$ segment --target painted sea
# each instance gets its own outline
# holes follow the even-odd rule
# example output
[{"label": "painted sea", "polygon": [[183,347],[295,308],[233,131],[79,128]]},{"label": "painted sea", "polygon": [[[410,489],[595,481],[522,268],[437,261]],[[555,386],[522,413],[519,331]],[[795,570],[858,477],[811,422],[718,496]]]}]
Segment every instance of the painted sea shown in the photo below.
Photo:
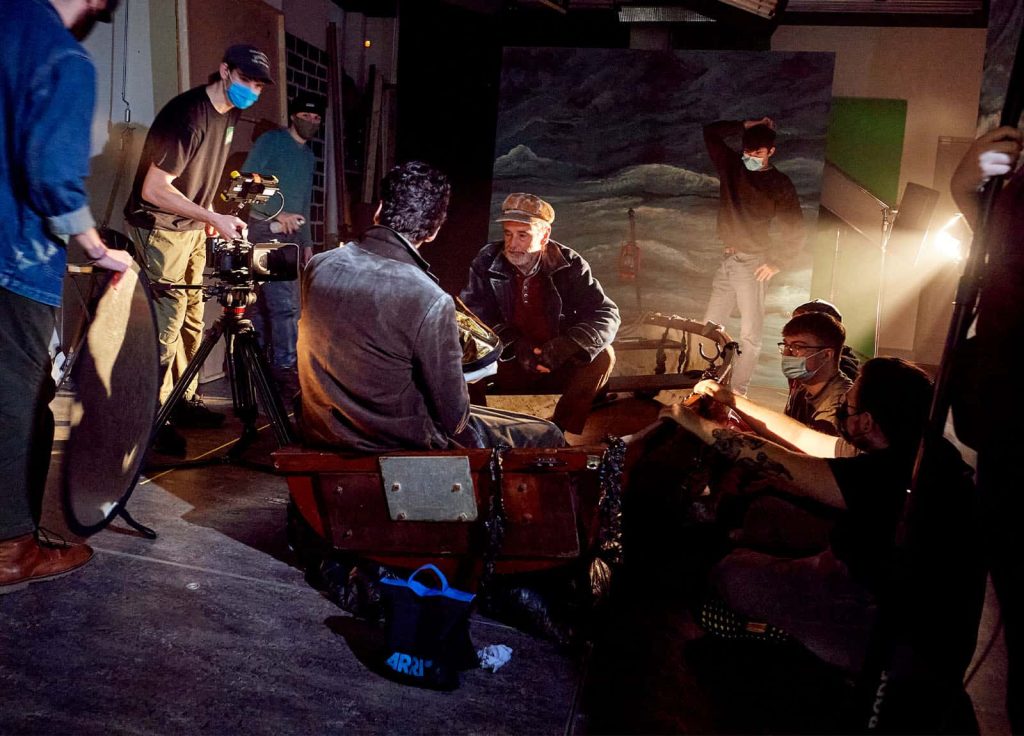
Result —
[{"label": "painted sea", "polygon": [[[703,147],[702,126],[711,121],[774,118],[779,136],[774,164],[797,186],[809,233],[817,215],[832,79],[832,54],[755,52],[664,52],[588,49],[515,49],[505,51],[493,173],[492,212],[495,217],[506,194],[517,191],[533,192],[553,204],[556,214],[552,237],[580,252],[623,313],[625,330],[649,310],[701,320],[709,295],[711,277],[720,262],[722,246],[716,235],[719,181]],[[807,251],[792,266],[772,279],[767,299],[764,344],[755,384],[783,387],[775,345],[791,309],[808,298],[811,260]],[[634,209],[642,264],[636,283],[622,283],[617,272],[620,250],[629,237],[628,210]],[[738,314],[726,330],[738,335]],[[496,224],[490,236],[501,236]]]}]

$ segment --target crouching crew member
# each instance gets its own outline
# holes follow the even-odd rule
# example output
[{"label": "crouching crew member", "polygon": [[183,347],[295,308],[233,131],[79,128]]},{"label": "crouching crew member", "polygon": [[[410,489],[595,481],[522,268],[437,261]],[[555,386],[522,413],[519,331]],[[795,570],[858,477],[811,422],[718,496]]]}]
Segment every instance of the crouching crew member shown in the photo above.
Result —
[{"label": "crouching crew member", "polygon": [[[907,594],[920,617],[910,634],[923,652],[948,672],[959,671],[949,682],[959,683],[974,648],[972,635],[952,646],[949,627],[979,615],[985,576],[973,570],[977,536],[972,533],[970,508],[973,489],[970,470],[950,443],[940,439],[930,469],[932,498],[920,501],[939,524],[912,530],[918,542],[927,542],[915,560],[926,563],[904,591],[894,590],[895,538],[931,399],[931,385],[926,373],[898,358],[875,358],[866,363],[838,412],[839,438],[819,433],[787,417],[761,409],[760,414],[778,436],[800,451],[796,453],[759,437],[725,428],[680,404],[665,408],[661,416],[676,422],[729,459],[770,481],[774,488],[830,506],[840,512],[827,549],[811,556],[787,558],[739,547],[728,555],[712,570],[712,587],[733,611],[784,630],[825,661],[855,673],[862,668],[882,597]],[[937,599],[955,598],[955,605],[931,608]],[[937,581],[946,577],[958,592],[953,595]],[[959,525],[956,541],[949,532],[949,524]],[[851,446],[861,452],[850,457]]]}]

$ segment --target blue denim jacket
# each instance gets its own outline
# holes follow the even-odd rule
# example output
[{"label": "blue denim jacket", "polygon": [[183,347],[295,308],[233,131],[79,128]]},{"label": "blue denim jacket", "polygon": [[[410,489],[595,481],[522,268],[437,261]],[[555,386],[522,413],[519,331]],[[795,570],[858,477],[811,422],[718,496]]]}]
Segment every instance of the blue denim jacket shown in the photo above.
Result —
[{"label": "blue denim jacket", "polygon": [[89,169],[90,133],[95,97],[95,69],[86,51],[71,35],[48,0],[0,0],[0,104],[0,287],[45,304],[59,306],[66,259],[66,237],[89,229],[94,223],[88,204],[84,181]]}]

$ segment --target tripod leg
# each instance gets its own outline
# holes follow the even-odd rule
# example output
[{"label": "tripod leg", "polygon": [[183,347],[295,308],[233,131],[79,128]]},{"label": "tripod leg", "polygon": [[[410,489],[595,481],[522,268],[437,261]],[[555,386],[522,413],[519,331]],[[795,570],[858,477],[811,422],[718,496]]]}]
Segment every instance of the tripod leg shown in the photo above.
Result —
[{"label": "tripod leg", "polygon": [[191,381],[198,373],[203,363],[224,332],[224,318],[219,318],[204,337],[196,354],[191,361],[168,397],[159,410],[154,423],[153,434],[166,423],[174,407],[181,398]]},{"label": "tripod leg", "polygon": [[243,427],[241,437],[228,453],[229,458],[239,458],[244,452],[258,437],[257,423],[258,412],[251,374],[242,347],[244,340],[240,339],[244,332],[239,332],[239,325],[237,324],[226,334],[227,346],[227,361],[234,413],[241,420]]},{"label": "tripod leg", "polygon": [[243,353],[238,349],[243,342],[239,333],[229,333],[227,339],[227,345],[229,376],[229,382],[231,387],[234,412],[245,425],[255,427],[258,414],[255,394],[252,383],[251,375]]},{"label": "tripod leg", "polygon": [[295,435],[285,407],[275,386],[270,379],[270,371],[265,358],[259,347],[255,333],[250,331],[237,335],[239,352],[246,365],[249,377],[259,396],[265,411],[273,426],[278,443],[282,446],[295,442]]}]

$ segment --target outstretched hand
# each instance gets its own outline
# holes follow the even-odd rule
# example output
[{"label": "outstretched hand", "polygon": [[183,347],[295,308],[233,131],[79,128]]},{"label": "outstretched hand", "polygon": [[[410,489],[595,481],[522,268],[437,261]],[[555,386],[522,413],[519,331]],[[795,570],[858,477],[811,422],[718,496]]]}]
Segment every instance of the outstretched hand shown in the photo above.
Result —
[{"label": "outstretched hand", "polygon": [[694,386],[693,391],[695,394],[707,396],[717,403],[719,403],[731,408],[735,408],[735,396],[729,387],[725,386],[714,380],[706,379],[699,382]]},{"label": "outstretched hand", "polygon": [[750,128],[759,125],[764,125],[775,131],[775,121],[771,118],[766,116],[762,118],[754,120],[748,120],[744,122],[744,128]]},{"label": "outstretched hand", "polygon": [[515,342],[515,358],[521,369],[529,373],[542,373],[551,372],[546,367],[540,364],[540,360],[541,350],[522,338]]},{"label": "outstretched hand", "polygon": [[541,367],[549,369],[541,372],[548,372],[556,370],[572,358],[581,352],[580,346],[571,338],[567,336],[558,336],[546,342],[541,348],[535,348],[534,352],[539,356]]},{"label": "outstretched hand", "polygon": [[977,193],[980,187],[993,177],[1010,173],[1015,167],[1022,149],[1022,134],[1020,130],[1009,126],[1002,126],[986,133],[975,140],[961,160],[950,181],[950,190],[954,200],[972,228],[977,226],[978,212]]},{"label": "outstretched hand", "polygon": [[1022,150],[1022,131],[1009,126],[1004,126],[995,129],[981,136],[975,141],[964,155],[953,176],[952,185],[954,189],[958,186],[976,188],[994,176],[1005,175],[1013,169]]},{"label": "outstretched hand", "polygon": [[89,259],[88,265],[116,272],[123,272],[129,268],[133,259],[127,251],[113,249],[108,247],[95,228],[90,228],[86,231],[69,236],[69,241],[78,245]]},{"label": "outstretched hand", "polygon": [[292,234],[298,231],[305,222],[305,218],[299,214],[286,212],[282,212],[277,215],[276,219],[282,227],[283,234]]},{"label": "outstretched hand", "polygon": [[659,413],[659,419],[674,421],[690,432],[696,433],[700,430],[703,419],[696,412],[684,405],[684,402],[677,402],[662,409]]},{"label": "outstretched hand", "polygon": [[226,239],[232,239],[243,237],[247,227],[246,223],[234,215],[211,212],[208,218],[208,224],[222,237]]},{"label": "outstretched hand", "polygon": [[762,263],[754,272],[755,279],[760,282],[768,282],[772,277],[778,273],[780,269],[767,263]]},{"label": "outstretched hand", "polygon": [[127,251],[111,249],[108,248],[102,257],[94,262],[93,266],[116,272],[123,272],[129,268],[133,262],[133,258]]}]

